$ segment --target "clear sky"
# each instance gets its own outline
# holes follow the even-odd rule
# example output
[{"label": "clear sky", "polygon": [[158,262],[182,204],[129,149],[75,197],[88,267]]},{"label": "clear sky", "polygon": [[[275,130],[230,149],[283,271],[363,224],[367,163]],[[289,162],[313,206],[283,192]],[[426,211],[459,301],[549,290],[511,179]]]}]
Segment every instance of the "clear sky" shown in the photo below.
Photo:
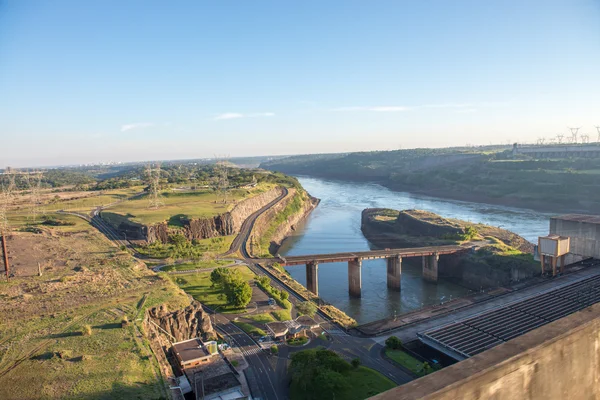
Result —
[{"label": "clear sky", "polygon": [[351,151],[533,141],[567,131],[567,126],[582,126],[582,132],[597,136],[594,125],[600,125],[600,1],[596,0],[444,0],[244,1],[0,0],[0,167],[204,157],[226,154],[231,156]]}]

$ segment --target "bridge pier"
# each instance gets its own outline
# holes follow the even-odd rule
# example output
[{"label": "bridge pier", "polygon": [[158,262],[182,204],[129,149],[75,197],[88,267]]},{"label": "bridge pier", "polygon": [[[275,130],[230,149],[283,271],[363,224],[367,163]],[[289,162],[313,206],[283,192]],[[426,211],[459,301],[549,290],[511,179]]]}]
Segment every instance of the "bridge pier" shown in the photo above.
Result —
[{"label": "bridge pier", "polygon": [[360,258],[356,258],[356,259],[348,261],[348,274],[349,294],[354,297],[361,297],[362,280],[361,275],[362,261]]},{"label": "bridge pier", "polygon": [[387,266],[387,288],[396,291],[401,291],[401,278],[402,256],[394,256],[386,258]]},{"label": "bridge pier", "polygon": [[437,252],[432,255],[426,256],[422,256],[422,270],[423,278],[427,281],[437,283],[438,279],[438,264],[439,256]]},{"label": "bridge pier", "polygon": [[313,261],[306,264],[306,286],[309,291],[318,296],[318,262]]}]

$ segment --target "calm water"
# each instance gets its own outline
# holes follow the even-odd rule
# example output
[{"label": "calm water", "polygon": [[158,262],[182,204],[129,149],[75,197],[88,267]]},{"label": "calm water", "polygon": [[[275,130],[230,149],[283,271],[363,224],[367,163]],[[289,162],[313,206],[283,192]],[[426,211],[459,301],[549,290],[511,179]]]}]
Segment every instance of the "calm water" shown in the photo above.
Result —
[{"label": "calm water", "polygon": [[[360,227],[361,212],[364,208],[421,209],[434,212],[442,216],[501,227],[517,233],[531,241],[537,241],[537,237],[548,233],[549,215],[530,210],[441,199],[393,191],[376,184],[352,183],[305,177],[299,177],[300,182],[311,195],[321,199],[321,203],[294,235],[286,240],[279,251],[280,255],[296,255],[368,250],[372,247],[362,234]],[[402,265],[402,289],[400,293],[388,291],[386,281],[386,269],[385,260],[363,261],[362,274],[362,299],[351,298],[348,294],[347,263],[320,264],[319,269],[319,294],[323,299],[341,309],[361,323],[407,312],[425,306],[468,294],[468,289],[442,280],[436,284],[424,282],[421,277],[421,266]],[[286,268],[296,280],[305,285],[305,266],[295,266]]]}]

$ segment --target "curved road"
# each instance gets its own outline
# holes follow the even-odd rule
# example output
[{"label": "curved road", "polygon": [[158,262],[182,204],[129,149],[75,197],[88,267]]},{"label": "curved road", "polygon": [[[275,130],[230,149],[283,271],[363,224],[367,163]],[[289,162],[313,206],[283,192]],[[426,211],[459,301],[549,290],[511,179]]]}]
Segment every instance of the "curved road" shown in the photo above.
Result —
[{"label": "curved road", "polygon": [[242,253],[246,258],[245,251],[245,247],[255,223],[259,216],[281,201],[287,196],[289,192],[287,188],[282,186],[283,192],[280,196],[275,199],[257,211],[251,214],[243,223],[238,234],[233,241],[229,250],[222,255],[224,256],[230,255],[242,249]]}]

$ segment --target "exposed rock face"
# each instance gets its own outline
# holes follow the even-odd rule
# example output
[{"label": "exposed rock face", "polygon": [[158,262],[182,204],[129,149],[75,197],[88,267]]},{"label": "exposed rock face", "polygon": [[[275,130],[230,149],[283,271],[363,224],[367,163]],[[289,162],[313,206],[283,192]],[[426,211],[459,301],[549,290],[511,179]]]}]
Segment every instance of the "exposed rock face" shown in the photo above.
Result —
[{"label": "exposed rock face", "polygon": [[302,204],[299,211],[290,215],[286,221],[277,226],[270,238],[269,252],[275,255],[283,240],[295,229],[295,226],[307,216],[319,203],[319,199],[310,196],[305,192],[299,193],[294,189],[289,189],[288,194],[285,198],[260,216],[255,223],[251,234],[256,237],[263,236],[269,227],[271,222],[276,218],[277,214],[283,212],[288,205],[293,202],[295,196],[302,196]]},{"label": "exposed rock face", "polygon": [[464,229],[459,225],[430,212],[418,210],[405,210],[399,212],[398,216],[395,223],[395,228],[398,233],[417,236],[439,236],[459,234],[464,233]]},{"label": "exposed rock face", "polygon": [[201,302],[193,301],[186,309],[169,312],[164,305],[150,309],[147,313],[147,318],[159,326],[165,331],[174,337],[176,341],[181,341],[199,337],[205,340],[211,339],[216,337],[209,315],[202,307]]},{"label": "exposed rock face", "polygon": [[143,239],[150,243],[157,241],[164,243],[168,241],[169,234],[175,232],[182,232],[186,237],[190,241],[195,239],[199,240],[208,238],[231,235],[237,233],[244,221],[253,213],[268,204],[282,194],[283,190],[280,186],[255,196],[241,201],[230,211],[223,214],[211,217],[187,220],[183,220],[184,230],[182,231],[169,228],[166,222],[163,222],[148,226],[144,226],[132,222],[128,223],[123,223],[118,227],[119,231],[126,233],[128,238]]}]

